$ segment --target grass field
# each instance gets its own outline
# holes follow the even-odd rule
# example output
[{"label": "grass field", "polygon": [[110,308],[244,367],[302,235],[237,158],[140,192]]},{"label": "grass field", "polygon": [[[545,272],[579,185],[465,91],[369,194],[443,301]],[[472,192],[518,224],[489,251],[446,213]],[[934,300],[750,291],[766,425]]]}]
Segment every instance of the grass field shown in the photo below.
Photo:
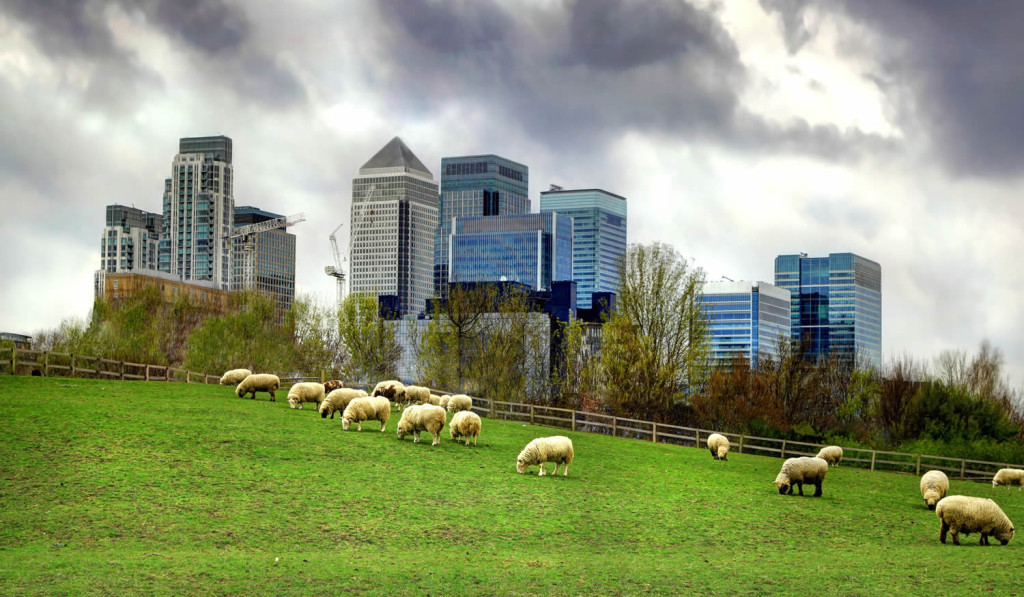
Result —
[{"label": "grass field", "polygon": [[[960,547],[938,543],[939,520],[923,506],[916,477],[838,467],[829,471],[822,498],[780,496],[772,483],[782,461],[732,452],[728,462],[713,461],[707,451],[571,432],[577,457],[567,478],[515,474],[515,456],[530,439],[563,431],[485,419],[477,448],[445,439],[439,447],[395,438],[396,412],[382,435],[376,422],[365,423],[362,432],[343,432],[339,419],[325,420],[311,410],[289,410],[282,391],[277,401],[238,399],[230,387],[154,382],[129,382],[0,376],[0,594],[296,594],[503,595],[764,594],[835,595],[1024,593],[1024,537],[1003,546],[980,547],[974,534]],[[994,497],[1013,521],[1024,521],[1024,492],[953,481],[950,492]]]}]

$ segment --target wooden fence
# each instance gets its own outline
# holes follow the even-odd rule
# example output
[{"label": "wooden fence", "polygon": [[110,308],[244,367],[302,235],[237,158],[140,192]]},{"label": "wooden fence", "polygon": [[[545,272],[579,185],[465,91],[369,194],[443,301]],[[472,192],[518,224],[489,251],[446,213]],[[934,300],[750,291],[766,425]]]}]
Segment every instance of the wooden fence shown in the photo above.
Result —
[{"label": "wooden fence", "polygon": [[220,376],[198,373],[175,367],[134,363],[81,355],[14,348],[0,350],[0,374],[56,376],[101,379],[136,380],[215,384],[219,383]]},{"label": "wooden fence", "polygon": [[[474,397],[474,411],[489,418],[521,422],[527,422],[531,424],[654,442],[706,449],[706,438],[713,433],[720,433],[730,440],[731,449],[741,453],[787,458],[801,456],[815,456],[823,444],[818,444],[713,431],[699,428],[685,427],[595,413],[537,405],[506,402]],[[989,482],[997,469],[1020,465],[948,457],[843,447],[842,465],[921,476],[927,470],[941,470],[953,479]]]}]

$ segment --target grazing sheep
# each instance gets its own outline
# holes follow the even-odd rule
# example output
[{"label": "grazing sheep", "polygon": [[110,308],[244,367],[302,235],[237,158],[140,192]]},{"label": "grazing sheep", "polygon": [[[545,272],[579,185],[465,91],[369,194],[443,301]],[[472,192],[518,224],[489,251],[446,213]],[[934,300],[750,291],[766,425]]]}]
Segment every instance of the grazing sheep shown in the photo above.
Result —
[{"label": "grazing sheep", "polygon": [[446,407],[449,412],[455,412],[471,410],[473,405],[472,398],[467,395],[461,394],[451,396],[446,406]]},{"label": "grazing sheep", "polygon": [[707,438],[707,445],[714,459],[719,460],[727,460],[727,456],[730,446],[729,440],[724,436],[715,432]]},{"label": "grazing sheep", "polygon": [[947,531],[952,533],[953,543],[959,546],[959,533],[966,535],[975,532],[981,533],[980,545],[989,545],[988,536],[994,536],[1003,545],[1007,545],[1014,535],[1014,528],[1010,520],[994,501],[990,499],[957,495],[944,497],[938,502],[936,513],[941,522],[940,535],[940,543],[946,543]]},{"label": "grazing sheep", "polygon": [[786,459],[774,483],[782,495],[792,494],[792,486],[796,485],[799,491],[799,495],[803,496],[802,487],[804,483],[814,484],[816,489],[814,495],[819,498],[822,494],[822,484],[829,467],[827,462],[820,458],[814,457],[799,457]]},{"label": "grazing sheep", "polygon": [[992,482],[993,488],[1003,485],[1009,487],[1015,484],[1019,486],[1019,490],[1024,484],[1024,470],[1008,468],[1002,468],[994,476]]},{"label": "grazing sheep", "polygon": [[568,475],[568,467],[574,457],[573,443],[568,437],[560,436],[552,436],[535,439],[527,444],[517,458],[516,467],[517,472],[521,474],[526,472],[527,467],[536,464],[540,467],[539,476],[544,476],[544,462],[555,462],[556,466],[552,474],[556,475],[560,465],[564,463],[564,476]]},{"label": "grazing sheep", "polygon": [[410,385],[405,385],[404,402],[407,405],[430,404],[430,392],[428,388],[420,386]]},{"label": "grazing sheep", "polygon": [[330,392],[334,390],[343,388],[344,386],[343,382],[339,380],[331,380],[323,383],[325,394],[329,394]]},{"label": "grazing sheep", "polygon": [[843,451],[841,447],[832,445],[834,446],[825,446],[819,451],[816,457],[824,460],[831,466],[837,466],[842,459],[843,455]]},{"label": "grazing sheep", "polygon": [[344,409],[341,420],[343,429],[347,431],[353,421],[357,423],[357,430],[361,431],[361,422],[368,420],[378,420],[381,424],[381,432],[385,431],[385,426],[390,416],[391,410],[391,403],[386,397],[361,397],[352,399]]},{"label": "grazing sheep", "polygon": [[224,373],[220,379],[220,385],[236,385],[253,373],[247,369],[233,369]]},{"label": "grazing sheep", "polygon": [[405,401],[405,386],[400,381],[394,380],[380,381],[370,393],[370,396],[382,396],[397,404],[402,405]]},{"label": "grazing sheep", "polygon": [[333,417],[335,412],[343,412],[345,408],[354,398],[363,397],[367,397],[367,393],[361,389],[344,388],[340,388],[330,392],[322,402],[319,409],[322,418]]},{"label": "grazing sheep", "polygon": [[482,426],[480,417],[475,413],[471,411],[460,411],[455,414],[449,424],[450,438],[455,441],[458,438],[465,437],[465,443],[468,447],[471,437],[475,446]]},{"label": "grazing sheep", "polygon": [[942,471],[933,470],[925,473],[922,477],[920,483],[920,489],[925,503],[929,510],[935,510],[937,502],[946,496],[949,486],[949,482],[947,477]]},{"label": "grazing sheep", "polygon": [[451,395],[444,395],[440,397],[437,405],[447,410],[447,407],[451,397]]},{"label": "grazing sheep", "polygon": [[446,414],[443,408],[428,404],[408,406],[404,411],[397,426],[397,437],[401,440],[406,435],[412,434],[414,443],[419,443],[420,431],[429,431],[432,436],[432,445],[439,445],[441,431],[446,423]]},{"label": "grazing sheep", "polygon": [[236,396],[243,397],[248,393],[252,394],[251,399],[255,399],[256,392],[268,392],[270,395],[270,401],[276,401],[275,391],[280,388],[280,380],[278,376],[271,374],[250,374],[240,382],[236,388]]},{"label": "grazing sheep", "polygon": [[293,385],[289,390],[287,398],[289,405],[292,409],[302,409],[305,402],[314,402],[318,409],[324,398],[324,385],[316,382],[301,382]]},{"label": "grazing sheep", "polygon": [[440,396],[434,394],[430,394],[429,403],[436,406],[440,406],[440,400],[441,400]]}]

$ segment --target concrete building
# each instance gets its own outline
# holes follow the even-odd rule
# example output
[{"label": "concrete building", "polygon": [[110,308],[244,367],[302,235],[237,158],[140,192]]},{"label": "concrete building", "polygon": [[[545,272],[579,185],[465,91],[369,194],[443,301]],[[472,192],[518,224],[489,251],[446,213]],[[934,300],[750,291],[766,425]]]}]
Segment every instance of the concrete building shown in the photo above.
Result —
[{"label": "concrete building", "polygon": [[173,302],[178,296],[186,296],[201,308],[213,313],[224,313],[228,309],[230,292],[219,288],[212,282],[195,281],[187,282],[180,280],[175,275],[153,270],[105,274],[98,296],[102,296],[107,303],[114,303],[129,298],[146,287],[156,287],[166,301]]},{"label": "concrete building", "polygon": [[223,237],[232,230],[234,204],[233,191],[232,142],[227,136],[180,138],[178,154],[173,158],[171,176],[166,179],[163,200],[163,218],[159,249],[159,270],[185,281],[199,281],[212,282],[223,290],[231,290],[231,242]]},{"label": "concrete building", "polygon": [[[295,291],[296,237],[284,228],[278,228],[253,235],[255,278],[255,290],[273,298],[281,312],[287,311],[294,301]],[[283,217],[283,216],[251,206],[239,206],[234,209],[234,227],[252,224]],[[232,253],[232,287],[237,291],[243,288],[243,273],[244,259],[243,238],[233,238]]]},{"label": "concrete building", "polygon": [[158,269],[158,249],[163,217],[158,214],[131,207],[114,204],[106,206],[106,218],[101,240],[100,255],[100,267],[96,272],[94,278],[94,296],[102,296],[105,285],[104,279],[107,274],[122,273],[137,271],[154,271]]},{"label": "concrete building", "polygon": [[710,356],[716,366],[728,368],[737,355],[744,357],[752,368],[757,368],[759,354],[775,358],[779,357],[777,349],[780,337],[788,342],[791,334],[789,291],[764,282],[738,281],[704,283],[700,301],[709,319],[709,332],[711,344]]},{"label": "concrete building", "polygon": [[858,365],[880,367],[882,362],[881,287],[881,269],[878,263],[852,253],[832,253],[825,257],[809,257],[803,253],[792,255],[779,255],[775,261],[775,285],[791,291],[791,338],[801,341],[811,357],[822,357],[833,354],[854,360]]},{"label": "concrete building", "polygon": [[352,201],[350,218],[349,289],[352,294],[393,295],[398,297],[400,314],[414,314],[424,312],[426,299],[433,293],[434,242],[438,219],[438,185],[430,171],[399,138],[395,137],[367,162],[353,180]]},{"label": "concrete building", "polygon": [[457,217],[481,217],[530,214],[530,202],[528,194],[529,171],[526,166],[496,155],[495,154],[443,158],[441,166],[441,181],[438,211],[439,215],[438,230],[434,240],[434,295],[441,297],[446,295],[449,278],[449,259],[453,221]]},{"label": "concrete building", "polygon": [[553,212],[572,217],[574,222],[573,247],[573,278],[577,283],[578,307],[591,309],[593,292],[618,292],[619,280],[619,267],[626,254],[627,210],[627,198],[599,189],[564,190],[554,186],[551,190],[541,193],[540,212]]}]

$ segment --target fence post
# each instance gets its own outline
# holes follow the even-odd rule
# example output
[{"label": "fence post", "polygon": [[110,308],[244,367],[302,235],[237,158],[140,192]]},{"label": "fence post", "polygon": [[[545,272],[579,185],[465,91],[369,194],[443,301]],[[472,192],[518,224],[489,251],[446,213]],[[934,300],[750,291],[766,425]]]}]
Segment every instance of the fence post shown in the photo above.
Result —
[{"label": "fence post", "polygon": [[44,375],[49,375],[49,352],[44,352],[44,358],[43,371]]},{"label": "fence post", "polygon": [[786,440],[782,440],[781,454],[781,458],[785,459]]},{"label": "fence post", "polygon": [[613,437],[617,437],[617,417],[613,417],[612,426],[613,433]]},{"label": "fence post", "polygon": [[12,375],[17,375],[17,348],[12,346],[11,364],[12,362]]},{"label": "fence post", "polygon": [[495,401],[492,397],[492,399],[488,399],[490,403],[490,418],[493,418],[492,419],[496,418],[496,412]]},{"label": "fence post", "polygon": [[652,425],[652,442],[657,443],[657,422],[653,422]]},{"label": "fence post", "polygon": [[71,377],[74,377],[75,375],[76,370],[75,365],[75,356],[73,353],[70,355],[71,359],[71,367],[70,371],[71,373]]},{"label": "fence post", "polygon": [[743,453],[744,437],[746,436],[740,435],[739,444],[739,453]]},{"label": "fence post", "polygon": [[695,428],[695,448],[699,448],[700,446],[700,433],[699,428]]},{"label": "fence post", "polygon": [[530,405],[530,424],[533,425],[534,423],[534,405]]},{"label": "fence post", "polygon": [[920,476],[921,459],[921,455],[919,454],[917,455],[916,472],[916,476]]},{"label": "fence post", "polygon": [[962,460],[961,472],[960,477],[961,480],[965,480],[965,473],[966,461]]},{"label": "fence post", "polygon": [[145,365],[145,381],[149,381],[150,379],[150,367],[147,363],[147,365]]},{"label": "fence post", "polygon": [[870,471],[871,470],[872,471],[876,470],[875,469],[876,451],[872,450],[871,465]]},{"label": "fence post", "polygon": [[576,415],[577,411],[573,410],[572,413],[572,428],[571,426],[572,431],[576,431]]},{"label": "fence post", "polygon": [[123,376],[125,375],[124,370],[124,362],[122,361],[123,362],[118,362],[119,367],[120,379],[121,380],[123,381],[125,377]]}]

